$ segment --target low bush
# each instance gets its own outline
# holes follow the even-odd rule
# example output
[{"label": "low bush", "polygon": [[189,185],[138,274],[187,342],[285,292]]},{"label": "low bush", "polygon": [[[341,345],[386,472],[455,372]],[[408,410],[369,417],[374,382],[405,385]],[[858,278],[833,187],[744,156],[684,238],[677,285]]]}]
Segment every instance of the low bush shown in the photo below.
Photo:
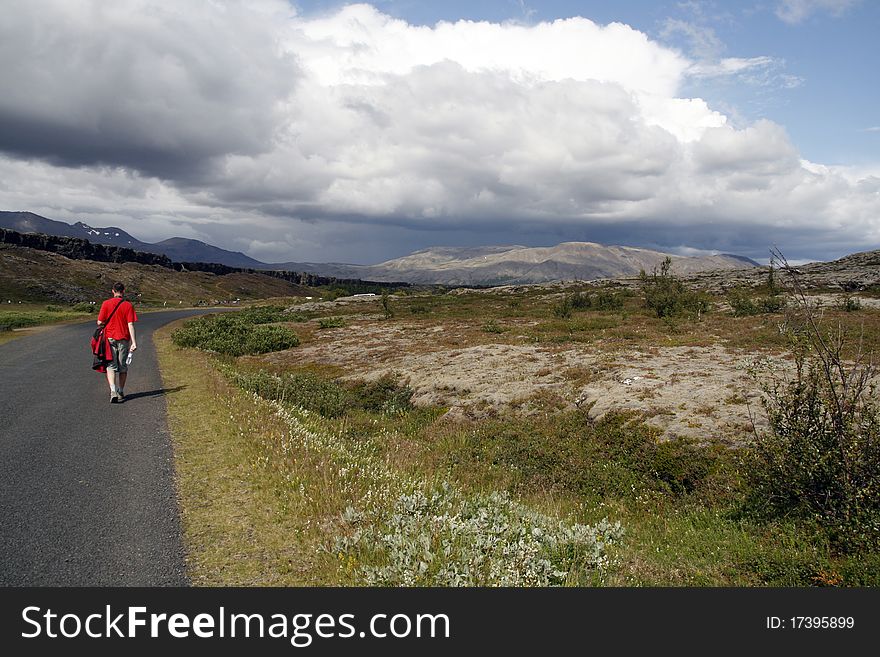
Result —
[{"label": "low bush", "polygon": [[68,319],[73,319],[77,317],[77,314],[52,311],[31,311],[27,310],[19,311],[18,310],[10,311],[0,310],[0,326],[4,326],[9,329],[24,328],[48,324]]},{"label": "low bush", "polygon": [[752,315],[778,313],[784,310],[787,304],[785,297],[777,294],[751,297],[746,290],[738,288],[729,292],[727,297],[732,309],[733,315],[737,317],[754,316]]},{"label": "low bush", "polygon": [[855,297],[848,293],[844,293],[838,301],[838,308],[845,312],[856,312],[862,309],[860,298]]},{"label": "low bush", "polygon": [[381,296],[380,303],[383,313],[384,320],[390,319],[394,317],[394,312],[391,307],[390,298],[387,289],[383,289]]},{"label": "low bush", "polygon": [[73,305],[71,309],[75,312],[94,313],[96,309],[96,305],[88,302],[80,302]]},{"label": "low bush", "polygon": [[593,300],[592,305],[593,309],[600,311],[616,311],[622,309],[624,305],[624,299],[626,294],[622,292],[613,292],[609,290],[599,290],[596,294]]},{"label": "low bush", "polygon": [[654,312],[659,319],[671,319],[683,316],[699,317],[710,310],[711,304],[706,294],[689,289],[676,277],[671,272],[672,259],[667,257],[661,265],[659,272],[656,268],[650,276],[643,269],[640,273],[640,278],[642,290],[646,307]]},{"label": "low bush", "polygon": [[623,533],[619,525],[604,520],[594,525],[567,523],[536,512],[512,500],[505,493],[466,495],[445,484],[427,492],[418,490],[400,495],[390,510],[381,509],[364,512],[349,507],[343,515],[348,534],[336,539],[332,549],[342,563],[357,563],[357,582],[370,586],[548,586],[582,582],[587,570],[599,568],[606,564],[606,547],[619,541]]},{"label": "low bush", "polygon": [[543,490],[563,489],[593,500],[629,496],[650,491],[678,496],[709,489],[712,478],[721,472],[725,454],[722,448],[705,447],[683,438],[659,442],[653,430],[625,415],[610,414],[597,421],[591,420],[585,411],[579,410],[548,418],[488,421],[448,442],[445,458],[449,465],[467,470],[476,466],[496,472],[500,478],[516,489]]},{"label": "low bush", "polygon": [[582,292],[575,292],[569,296],[570,305],[573,310],[587,310],[591,308],[593,304],[593,299],[589,294]]},{"label": "low bush", "polygon": [[351,293],[347,289],[340,287],[333,287],[335,288],[330,288],[323,292],[322,293],[322,298],[325,300],[332,301],[342,297],[349,296]]},{"label": "low bush", "polygon": [[625,295],[623,292],[615,292],[606,289],[602,289],[593,294],[589,294],[585,292],[575,292],[567,297],[567,306],[576,311],[588,310],[605,311],[616,311],[623,308]]},{"label": "low bush", "polygon": [[491,319],[483,324],[482,329],[483,332],[495,334],[500,334],[505,332],[505,328],[500,325],[495,319]]},{"label": "low bush", "polygon": [[398,415],[409,412],[413,407],[411,400],[413,391],[407,387],[399,384],[389,375],[370,382],[360,382],[344,385],[309,372],[288,372],[278,375],[263,371],[243,372],[227,366],[223,371],[236,385],[265,399],[292,404],[329,418],[341,417],[348,411],[358,409],[381,414]]},{"label": "low bush", "polygon": [[282,306],[272,305],[264,306],[253,306],[245,308],[237,313],[237,317],[244,322],[252,324],[263,324],[290,321],[294,321],[291,315],[286,312],[286,308]]},{"label": "low bush", "polygon": [[238,386],[263,398],[293,404],[326,417],[340,417],[352,406],[350,393],[338,384],[313,374],[300,372],[275,375],[263,371],[255,372],[241,372],[231,368],[224,368],[224,373]]},{"label": "low bush", "polygon": [[865,388],[860,389],[859,378],[844,375],[843,379],[817,362],[807,362],[802,358],[798,361],[796,378],[765,386],[765,404],[770,422],[769,430],[758,432],[748,453],[745,470],[750,485],[746,508],[768,518],[796,517],[816,522],[825,529],[833,542],[844,549],[880,546],[880,410]]},{"label": "low bush", "polygon": [[286,327],[273,325],[252,324],[237,315],[224,315],[201,317],[190,321],[172,333],[172,340],[178,346],[205,350],[231,356],[259,354],[291,348],[299,344],[299,338]]},{"label": "low bush", "polygon": [[561,319],[566,319],[571,317],[573,309],[572,300],[570,296],[566,295],[552,306],[553,315]]},{"label": "low bush", "polygon": [[408,412],[413,409],[411,399],[414,393],[409,387],[400,384],[388,374],[374,381],[354,383],[351,389],[354,405],[364,410],[386,414],[392,414],[396,415]]},{"label": "low bush", "polygon": [[344,327],[346,324],[344,318],[340,317],[325,317],[319,319],[319,326],[321,329],[336,328]]}]

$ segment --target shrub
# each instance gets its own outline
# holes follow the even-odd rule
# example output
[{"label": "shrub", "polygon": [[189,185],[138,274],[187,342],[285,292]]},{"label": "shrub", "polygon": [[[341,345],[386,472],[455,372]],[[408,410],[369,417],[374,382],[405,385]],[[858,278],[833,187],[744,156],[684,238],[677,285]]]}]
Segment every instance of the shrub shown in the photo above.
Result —
[{"label": "shrub", "polygon": [[285,327],[279,326],[253,325],[236,315],[225,315],[203,317],[192,320],[172,333],[172,340],[177,346],[195,348],[232,356],[266,353],[290,348],[298,345],[299,341],[296,335]]},{"label": "shrub", "polygon": [[80,312],[91,313],[95,312],[96,306],[97,305],[86,302],[78,302],[71,307],[74,312]]},{"label": "shrub", "polygon": [[46,311],[51,312],[62,312],[65,310],[64,309],[58,306],[54,305],[47,305],[46,307]]},{"label": "shrub", "polygon": [[557,318],[566,319],[571,317],[573,308],[571,299],[569,296],[565,296],[553,305],[552,309],[553,313]]},{"label": "shrub", "polygon": [[365,513],[350,507],[342,515],[350,533],[337,539],[332,549],[343,563],[358,563],[359,582],[369,586],[548,586],[565,584],[577,568],[596,569],[607,563],[606,548],[620,540],[623,533],[619,525],[604,520],[594,525],[570,524],[533,511],[498,492],[466,496],[445,484],[427,492],[417,491],[400,495],[390,510],[373,510]]},{"label": "shrub", "polygon": [[787,305],[787,301],[785,297],[781,295],[769,295],[767,296],[762,296],[757,299],[757,303],[761,313],[767,314],[783,312]]},{"label": "shrub", "polygon": [[336,287],[328,289],[322,293],[322,298],[326,300],[332,301],[342,297],[349,296],[350,292],[346,289],[341,287]]},{"label": "shrub", "polygon": [[246,323],[255,324],[264,324],[277,322],[292,321],[291,315],[287,314],[285,307],[274,305],[269,305],[265,306],[253,306],[245,308],[237,313],[237,317]]},{"label": "shrub", "polygon": [[861,302],[859,298],[855,297],[848,293],[844,293],[838,301],[838,308],[845,312],[855,312],[861,310]]},{"label": "shrub", "polygon": [[387,289],[383,289],[381,297],[381,306],[383,311],[383,315],[386,320],[393,318],[394,314],[393,310],[390,304],[390,298]]},{"label": "shrub", "polygon": [[661,265],[660,270],[655,269],[649,277],[643,269],[640,273],[640,279],[646,307],[654,311],[658,318],[669,319],[681,316],[693,316],[698,318],[710,309],[709,301],[705,294],[688,289],[684,284],[671,273],[672,259],[668,255]]},{"label": "shrub", "polygon": [[849,390],[837,373],[826,371],[821,363],[801,361],[797,365],[797,375],[793,381],[774,384],[765,388],[765,404],[770,422],[770,430],[757,433],[749,458],[748,474],[751,485],[748,507],[767,517],[796,516],[817,521],[826,528],[834,541],[843,546],[880,545],[880,414],[875,402],[860,390],[859,380]]},{"label": "shrub", "polygon": [[623,309],[625,293],[602,289],[594,294],[578,291],[574,292],[558,302],[554,307],[554,314],[560,318],[570,318],[572,311],[596,310],[601,311],[615,311]]},{"label": "shrub", "polygon": [[345,327],[345,322],[344,318],[340,317],[326,317],[319,319],[319,326],[321,329],[336,328]]},{"label": "shrub", "polygon": [[592,306],[592,296],[584,292],[574,292],[569,298],[572,309],[577,310],[589,310]]},{"label": "shrub", "polygon": [[756,315],[759,311],[754,301],[747,294],[744,290],[738,288],[728,292],[727,299],[732,309],[732,314],[736,317],[742,317]]},{"label": "shrub", "polygon": [[246,391],[254,393],[266,399],[293,404],[328,417],[340,417],[352,406],[350,394],[346,389],[336,383],[310,373],[286,373],[279,376],[262,371],[256,372],[240,372],[232,368],[225,368],[224,372],[237,385]]},{"label": "shrub", "polygon": [[785,297],[777,294],[764,296],[750,297],[747,291],[741,288],[735,288],[728,293],[728,299],[734,316],[739,317],[749,316],[761,314],[768,314],[781,312],[786,307],[787,303]]},{"label": "shrub", "polygon": [[0,326],[4,326],[8,329],[22,328],[36,326],[57,321],[64,318],[59,318],[57,314],[46,311],[10,311],[0,310]]},{"label": "shrub", "polygon": [[873,380],[877,372],[869,356],[858,351],[852,361],[843,359],[848,340],[842,329],[830,330],[822,324],[814,307],[809,304],[793,272],[782,258],[784,269],[789,275],[802,317],[800,334],[791,336],[796,360],[796,375],[790,380],[776,380],[763,384],[764,403],[769,419],[769,431],[755,431],[755,440],[748,454],[746,471],[750,485],[747,508],[761,516],[772,518],[793,516],[817,522],[836,545],[844,549],[880,546],[880,410],[874,398]]},{"label": "shrub", "polygon": [[505,329],[494,319],[491,319],[483,324],[482,330],[488,333],[499,334],[504,333]]},{"label": "shrub", "polygon": [[358,383],[353,386],[352,391],[354,398],[352,403],[365,410],[386,414],[400,415],[413,409],[411,401],[413,390],[406,386],[398,384],[391,376],[386,375],[374,381]]},{"label": "shrub", "polygon": [[607,290],[599,290],[592,303],[593,308],[600,311],[616,311],[622,309],[624,304],[624,293],[617,293]]},{"label": "shrub", "polygon": [[286,372],[280,375],[263,371],[243,372],[226,366],[223,371],[236,385],[265,399],[293,404],[328,418],[340,417],[350,410],[359,409],[382,414],[399,415],[409,412],[413,407],[411,400],[413,391],[407,387],[399,384],[389,375],[372,382],[360,382],[345,386],[339,383],[309,372]]}]

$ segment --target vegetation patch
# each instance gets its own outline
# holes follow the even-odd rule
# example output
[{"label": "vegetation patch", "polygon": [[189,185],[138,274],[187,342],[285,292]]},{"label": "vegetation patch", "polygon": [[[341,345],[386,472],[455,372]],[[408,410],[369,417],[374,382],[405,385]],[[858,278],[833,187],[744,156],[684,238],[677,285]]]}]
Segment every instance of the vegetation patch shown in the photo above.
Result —
[{"label": "vegetation patch", "polygon": [[172,339],[177,346],[195,348],[230,356],[259,354],[292,348],[299,344],[299,339],[291,330],[283,326],[258,323],[251,320],[264,321],[268,313],[262,314],[258,311],[252,311],[242,317],[238,313],[201,317],[191,320],[173,332]]},{"label": "vegetation patch", "polygon": [[336,540],[333,549],[342,561],[356,564],[358,578],[363,584],[371,586],[548,586],[580,583],[572,567],[577,564],[582,576],[585,568],[600,568],[607,563],[606,549],[623,535],[620,525],[602,521],[593,526],[565,522],[537,513],[500,492],[466,495],[447,484],[426,491],[419,490],[400,495],[390,508],[366,513],[348,507],[343,515],[349,533]]},{"label": "vegetation patch", "polygon": [[309,410],[328,418],[337,418],[354,409],[358,409],[388,414],[402,414],[412,409],[411,399],[413,391],[397,383],[390,377],[384,377],[372,382],[358,382],[344,385],[310,372],[286,372],[279,375],[260,370],[249,372],[242,371],[227,365],[220,368],[236,385],[265,399],[275,401]]},{"label": "vegetation patch", "polygon": [[671,272],[671,260],[668,256],[661,265],[659,272],[656,268],[649,276],[643,269],[639,275],[646,308],[654,312],[658,318],[670,320],[679,317],[686,316],[694,318],[699,318],[711,309],[711,304],[707,294],[689,288]]},{"label": "vegetation patch", "polygon": [[55,306],[49,306],[42,310],[29,309],[19,310],[0,310],[0,326],[6,327],[7,330],[44,325],[84,317],[83,311],[68,310]]},{"label": "vegetation patch", "polygon": [[480,468],[498,484],[515,491],[564,490],[592,502],[653,492],[680,495],[710,488],[710,478],[722,474],[727,454],[723,448],[706,448],[684,438],[658,442],[655,431],[625,415],[610,414],[598,421],[591,420],[586,412],[578,410],[537,419],[487,421],[476,427],[447,436],[444,445],[444,459],[449,467],[466,469]]},{"label": "vegetation patch", "polygon": [[786,298],[779,294],[774,294],[763,296],[751,296],[747,291],[742,288],[735,288],[728,293],[727,298],[732,310],[732,314],[736,317],[743,317],[764,314],[778,313],[783,311],[787,304]]},{"label": "vegetation patch", "polygon": [[319,319],[319,326],[321,329],[336,328],[340,328],[346,325],[345,319],[342,317],[325,317]]}]

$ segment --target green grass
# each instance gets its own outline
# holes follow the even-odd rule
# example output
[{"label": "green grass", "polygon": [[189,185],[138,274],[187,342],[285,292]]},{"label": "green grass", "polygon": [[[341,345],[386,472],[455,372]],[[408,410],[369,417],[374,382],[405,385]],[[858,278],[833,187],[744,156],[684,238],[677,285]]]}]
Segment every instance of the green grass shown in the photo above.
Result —
[{"label": "green grass", "polygon": [[177,346],[195,348],[230,356],[239,356],[249,354],[259,354],[288,349],[299,345],[299,338],[285,326],[267,323],[276,320],[280,313],[270,309],[251,308],[237,313],[202,317],[190,320],[172,333],[172,338]]},{"label": "green grass", "polygon": [[0,326],[5,326],[11,329],[31,327],[61,322],[76,319],[85,319],[89,317],[89,313],[78,312],[58,307],[54,307],[48,311],[45,306],[34,308],[8,310],[0,309]]}]

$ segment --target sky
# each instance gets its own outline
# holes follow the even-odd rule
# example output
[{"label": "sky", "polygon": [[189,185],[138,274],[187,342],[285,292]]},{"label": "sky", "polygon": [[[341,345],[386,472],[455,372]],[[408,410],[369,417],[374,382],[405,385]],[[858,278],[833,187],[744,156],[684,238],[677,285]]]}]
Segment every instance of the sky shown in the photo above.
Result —
[{"label": "sky", "polygon": [[5,0],[0,25],[0,210],[29,211],[58,220],[119,227],[147,242],[176,236],[198,239],[269,262],[379,262],[432,246],[551,245],[568,240],[655,248],[680,254],[735,253],[766,261],[771,247],[779,247],[791,261],[828,260],[856,251],[880,248],[880,3],[873,0],[781,0],[632,2],[491,0],[450,1],[386,0],[355,4],[323,0],[203,0]]}]

